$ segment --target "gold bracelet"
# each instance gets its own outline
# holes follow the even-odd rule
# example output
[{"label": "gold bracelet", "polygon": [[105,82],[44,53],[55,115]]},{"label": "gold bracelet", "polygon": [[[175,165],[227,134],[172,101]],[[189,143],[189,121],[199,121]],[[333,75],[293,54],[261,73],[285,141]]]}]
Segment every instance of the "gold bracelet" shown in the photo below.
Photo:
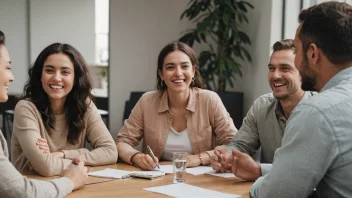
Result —
[{"label": "gold bracelet", "polygon": [[201,165],[203,165],[201,153],[198,154],[201,162],[200,166]]}]

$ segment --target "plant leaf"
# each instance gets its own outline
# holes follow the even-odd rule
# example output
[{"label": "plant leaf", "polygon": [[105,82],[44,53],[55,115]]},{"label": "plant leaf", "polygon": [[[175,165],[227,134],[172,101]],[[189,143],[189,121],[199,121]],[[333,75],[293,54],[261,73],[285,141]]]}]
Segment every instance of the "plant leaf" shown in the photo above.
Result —
[{"label": "plant leaf", "polygon": [[238,31],[238,35],[242,42],[246,44],[251,44],[250,40],[247,34],[241,31]]}]

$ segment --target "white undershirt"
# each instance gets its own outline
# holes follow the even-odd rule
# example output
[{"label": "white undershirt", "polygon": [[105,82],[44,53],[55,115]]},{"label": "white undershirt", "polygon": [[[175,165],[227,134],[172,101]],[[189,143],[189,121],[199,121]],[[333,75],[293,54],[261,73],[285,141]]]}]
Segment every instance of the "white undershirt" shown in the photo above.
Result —
[{"label": "white undershirt", "polygon": [[173,156],[173,152],[186,152],[189,154],[193,154],[192,149],[188,133],[188,131],[186,128],[184,131],[180,132],[175,131],[172,127],[170,127],[170,131],[168,135],[167,141],[165,145],[165,149],[161,159],[165,160],[172,161]]}]

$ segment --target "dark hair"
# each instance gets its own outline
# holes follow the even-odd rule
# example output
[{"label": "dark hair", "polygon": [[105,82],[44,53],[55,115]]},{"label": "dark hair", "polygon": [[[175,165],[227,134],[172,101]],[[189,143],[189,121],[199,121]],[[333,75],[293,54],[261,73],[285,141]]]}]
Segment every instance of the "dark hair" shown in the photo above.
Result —
[{"label": "dark hair", "polygon": [[0,45],[5,45],[5,35],[0,29]]},{"label": "dark hair", "polygon": [[291,39],[286,39],[282,40],[275,42],[273,46],[273,50],[274,52],[277,51],[292,49],[292,50],[294,49],[293,40]]},{"label": "dark hair", "polygon": [[91,94],[92,84],[86,62],[82,56],[75,48],[68,44],[54,43],[45,48],[38,56],[34,64],[30,69],[28,73],[29,75],[29,79],[25,86],[22,99],[27,99],[34,103],[41,115],[44,125],[49,133],[54,127],[54,117],[47,94],[44,90],[41,83],[41,78],[44,64],[49,55],[61,53],[67,55],[74,65],[74,85],[71,91],[67,96],[64,107],[66,119],[66,125],[68,129],[67,141],[72,144],[77,144],[81,134],[85,126],[85,115],[90,102],[91,102],[93,97]]},{"label": "dark hair", "polygon": [[301,11],[299,15],[299,22],[303,23],[299,34],[299,38],[302,42],[303,52],[306,53],[311,43],[315,43],[322,51],[331,63],[336,64],[343,64],[352,61],[352,6],[346,3],[334,2],[325,2]]},{"label": "dark hair", "polygon": [[191,84],[190,86],[193,87],[203,88],[204,84],[204,81],[200,74],[199,70],[199,66],[197,58],[193,49],[188,46],[187,44],[180,42],[174,42],[165,46],[160,52],[158,57],[157,70],[157,89],[161,91],[165,91],[167,88],[166,84],[161,79],[158,73],[159,70],[162,71],[165,57],[170,53],[176,51],[181,51],[187,55],[190,59],[192,64],[195,68],[195,73],[194,80]]}]

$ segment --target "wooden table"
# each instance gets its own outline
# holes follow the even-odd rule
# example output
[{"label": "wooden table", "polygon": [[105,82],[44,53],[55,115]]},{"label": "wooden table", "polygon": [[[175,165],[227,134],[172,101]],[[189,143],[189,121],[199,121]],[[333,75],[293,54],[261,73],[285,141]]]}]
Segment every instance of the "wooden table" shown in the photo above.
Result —
[{"label": "wooden table", "polygon": [[[117,180],[92,177],[88,177],[87,184],[82,188],[73,192],[66,197],[70,198],[97,197],[101,198],[106,197],[138,197],[149,198],[168,197],[168,196],[147,191],[142,188],[154,187],[171,184],[173,183],[173,174],[166,174],[168,175],[151,180],[149,179],[135,178],[117,179]],[[253,182],[247,182],[237,178],[224,178],[205,174],[196,176],[190,174],[186,174],[186,184],[188,184],[204,188],[221,192],[240,195],[249,198],[249,190]],[[90,172],[101,170],[107,168],[112,168],[124,170],[135,171],[141,170],[137,167],[122,163],[118,163],[113,165],[94,167],[89,167]],[[26,175],[28,178],[44,180],[52,179],[56,177],[42,177],[38,175]],[[170,162],[163,162],[160,164],[170,164]]]}]

